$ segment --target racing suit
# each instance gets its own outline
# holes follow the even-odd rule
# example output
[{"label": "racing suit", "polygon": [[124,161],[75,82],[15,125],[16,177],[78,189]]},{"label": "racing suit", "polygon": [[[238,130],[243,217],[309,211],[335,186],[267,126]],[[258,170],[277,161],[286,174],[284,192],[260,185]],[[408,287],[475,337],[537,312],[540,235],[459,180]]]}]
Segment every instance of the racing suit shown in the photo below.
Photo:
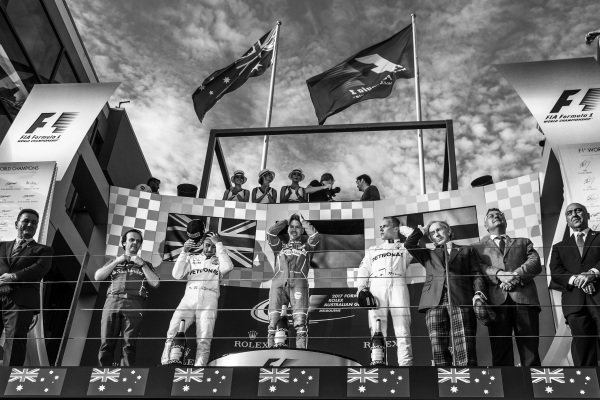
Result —
[{"label": "racing suit", "polygon": [[358,270],[358,291],[368,287],[377,301],[377,309],[369,310],[369,324],[372,335],[376,326],[376,320],[380,318],[382,332],[385,336],[387,332],[387,325],[388,309],[392,318],[396,340],[399,366],[411,366],[413,360],[410,333],[411,316],[410,311],[410,298],[405,276],[406,274],[408,253],[400,241],[394,242],[386,242],[369,248]]},{"label": "racing suit", "polygon": [[311,253],[319,243],[320,236],[310,224],[306,230],[309,235],[308,240],[304,243],[297,241],[282,242],[277,235],[282,230],[282,223],[278,222],[267,231],[267,240],[276,257],[275,264],[275,274],[272,281],[269,296],[269,313],[268,344],[269,348],[273,348],[276,325],[281,313],[282,306],[291,303],[293,322],[296,333],[296,348],[306,349],[308,337],[307,321],[309,301],[309,290],[308,275]]},{"label": "racing suit", "polygon": [[219,291],[219,280],[233,268],[233,264],[222,242],[217,242],[216,247],[216,254],[208,259],[204,254],[182,252],[178,257],[173,268],[172,274],[175,279],[183,279],[187,277],[186,291],[172,317],[167,334],[167,338],[161,360],[161,364],[166,364],[169,359],[170,343],[177,332],[180,320],[185,320],[185,330],[195,321],[196,327],[196,340],[197,344],[195,366],[203,366],[207,364],[210,352],[210,346],[217,314]]}]

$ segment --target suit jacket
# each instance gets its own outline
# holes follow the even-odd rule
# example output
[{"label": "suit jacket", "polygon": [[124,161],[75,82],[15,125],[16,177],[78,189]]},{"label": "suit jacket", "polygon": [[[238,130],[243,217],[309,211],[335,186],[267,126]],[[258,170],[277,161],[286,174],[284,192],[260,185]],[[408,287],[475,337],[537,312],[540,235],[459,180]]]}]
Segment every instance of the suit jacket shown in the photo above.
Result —
[{"label": "suit jacket", "polygon": [[423,312],[440,304],[446,276],[445,257],[447,256],[450,301],[452,305],[471,306],[475,291],[486,292],[486,285],[479,269],[479,260],[475,251],[470,247],[453,245],[449,256],[446,249],[440,248],[433,250],[417,246],[419,241],[423,235],[420,229],[415,229],[405,242],[405,246],[409,253],[426,268],[426,280],[423,287],[419,305],[419,311]]},{"label": "suit jacket", "polygon": [[[504,254],[502,254],[499,248],[488,234],[479,243],[472,245],[478,254],[481,261],[481,272],[486,276],[489,287],[489,298],[492,304],[503,304],[509,295],[516,304],[540,305],[536,286],[533,278],[542,271],[539,255],[528,238],[506,238]],[[510,272],[517,272],[521,283],[509,292],[502,290],[499,285],[496,275],[500,269]]]},{"label": "suit jacket", "polygon": [[40,302],[38,282],[43,278],[50,269],[51,265],[51,257],[54,251],[49,247],[32,241],[14,258],[10,257],[15,241],[0,242],[0,275],[6,273],[12,273],[16,274],[17,278],[16,282],[9,284],[12,290],[8,295],[17,305],[33,309],[39,309]]},{"label": "suit jacket", "polygon": [[[580,255],[574,236],[553,245],[551,255],[550,266],[551,278],[553,285],[562,289],[562,306],[565,318],[572,313],[579,311],[585,303],[585,294],[581,289],[569,284],[570,277],[587,271],[593,267],[600,270],[600,236],[599,232],[590,230],[586,238],[584,245],[583,255]],[[600,283],[597,279],[594,283],[596,290],[592,295],[597,303],[600,303]]]}]

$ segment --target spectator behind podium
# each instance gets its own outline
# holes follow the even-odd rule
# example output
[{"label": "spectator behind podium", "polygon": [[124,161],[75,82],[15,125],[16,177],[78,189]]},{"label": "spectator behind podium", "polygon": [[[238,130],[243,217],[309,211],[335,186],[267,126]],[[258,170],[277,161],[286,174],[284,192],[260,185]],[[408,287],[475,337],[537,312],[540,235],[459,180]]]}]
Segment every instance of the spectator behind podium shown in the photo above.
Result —
[{"label": "spectator behind podium", "polygon": [[297,168],[292,170],[289,174],[288,177],[291,181],[290,185],[286,185],[282,186],[280,194],[280,203],[299,203],[307,201],[307,197],[304,188],[299,185],[299,184],[305,177],[301,169]]},{"label": "spectator behind podium", "polygon": [[33,238],[37,230],[39,219],[39,213],[32,209],[24,209],[19,212],[15,223],[16,233],[16,240],[0,242],[0,333],[4,328],[5,340],[3,348],[4,349],[4,366],[23,366],[25,361],[28,330],[35,315],[39,313],[40,300],[39,293],[39,282],[48,272],[51,266],[53,251],[50,247],[37,243]]},{"label": "spectator behind podium", "polygon": [[342,190],[339,187],[333,188],[333,184],[336,183],[332,174],[327,172],[322,175],[320,181],[315,180],[311,181],[305,191],[308,195],[308,202],[327,202],[334,201],[333,197]]},{"label": "spectator behind podium", "polygon": [[380,195],[377,187],[371,184],[372,182],[370,176],[365,174],[362,174],[356,178],[357,187],[359,191],[363,192],[360,201],[369,201],[380,200]]},{"label": "spectator behind podium", "polygon": [[136,352],[136,343],[145,306],[145,301],[148,296],[148,286],[155,288],[159,286],[159,277],[150,263],[137,256],[143,241],[142,233],[136,229],[130,229],[123,234],[121,241],[124,250],[124,254],[109,262],[97,270],[94,277],[96,281],[103,281],[110,277],[111,283],[107,291],[107,297],[103,308],[101,322],[101,344],[98,356],[100,366],[114,366],[114,352],[118,339],[122,335],[123,343],[121,360],[117,361],[122,366],[135,366]]},{"label": "spectator behind podium", "polygon": [[277,191],[273,188],[269,187],[273,181],[275,176],[274,172],[268,169],[264,169],[259,172],[258,179],[260,186],[253,188],[252,193],[252,202],[255,203],[272,204],[277,202]]},{"label": "spectator behind podium", "polygon": [[231,177],[231,182],[235,186],[225,191],[223,196],[223,200],[226,200],[242,202],[248,202],[250,197],[250,193],[248,189],[243,189],[242,186],[247,180],[244,171],[240,170],[236,170]]}]

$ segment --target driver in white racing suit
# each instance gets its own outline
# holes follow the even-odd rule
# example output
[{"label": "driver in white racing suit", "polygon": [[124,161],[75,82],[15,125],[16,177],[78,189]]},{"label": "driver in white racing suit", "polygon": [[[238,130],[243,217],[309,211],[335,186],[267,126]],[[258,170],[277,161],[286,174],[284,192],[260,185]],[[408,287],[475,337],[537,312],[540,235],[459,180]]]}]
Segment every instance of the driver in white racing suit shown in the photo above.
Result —
[{"label": "driver in white racing suit", "polygon": [[170,346],[173,338],[177,332],[180,320],[185,320],[185,331],[194,321],[196,325],[196,340],[197,344],[195,366],[203,366],[207,364],[210,352],[210,346],[217,314],[220,279],[226,274],[233,269],[233,264],[219,236],[213,232],[207,232],[204,236],[202,253],[191,253],[196,245],[194,240],[190,239],[185,242],[182,253],[178,256],[173,269],[172,274],[175,279],[187,279],[186,291],[171,320],[163,353],[161,359],[163,365],[168,363]]},{"label": "driver in white racing suit", "polygon": [[370,247],[367,251],[358,270],[358,293],[363,290],[369,289],[376,300],[377,308],[369,311],[369,325],[373,336],[377,318],[381,320],[382,335],[387,336],[388,311],[392,318],[396,339],[399,366],[411,366],[413,361],[410,331],[411,320],[410,309],[410,298],[406,280],[406,271],[408,264],[407,260],[408,254],[400,240],[399,228],[400,222],[396,217],[385,217],[380,228],[380,236],[384,242],[378,245]]}]

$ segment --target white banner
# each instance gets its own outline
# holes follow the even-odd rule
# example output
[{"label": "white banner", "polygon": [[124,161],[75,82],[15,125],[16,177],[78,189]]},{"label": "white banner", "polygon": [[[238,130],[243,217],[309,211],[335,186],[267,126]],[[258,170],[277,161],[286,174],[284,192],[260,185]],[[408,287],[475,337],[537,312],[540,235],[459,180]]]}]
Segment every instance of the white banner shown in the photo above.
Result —
[{"label": "white banner", "polygon": [[21,209],[29,208],[38,211],[40,218],[38,229],[34,238],[39,242],[45,243],[49,220],[51,203],[50,196],[54,186],[56,169],[56,162],[32,162],[28,163],[0,163],[0,241],[14,240],[16,236],[15,222],[18,214]]},{"label": "white banner", "polygon": [[0,160],[10,162],[53,161],[57,162],[57,180],[61,180],[65,172],[86,134],[108,100],[119,84],[115,83],[80,84],[59,84],[35,85],[6,135],[0,146]]},{"label": "white banner", "polygon": [[586,206],[591,216],[589,224],[591,228],[596,230],[600,225],[600,142],[595,143],[575,145],[565,145],[560,147],[558,154],[562,166],[563,179],[565,183],[565,196],[566,204],[574,202],[580,203]]},{"label": "white banner", "polygon": [[597,141],[600,130],[600,64],[593,58],[578,58],[573,59],[533,62],[496,65],[496,67],[515,89],[534,117],[553,149],[562,144],[589,143]]}]

